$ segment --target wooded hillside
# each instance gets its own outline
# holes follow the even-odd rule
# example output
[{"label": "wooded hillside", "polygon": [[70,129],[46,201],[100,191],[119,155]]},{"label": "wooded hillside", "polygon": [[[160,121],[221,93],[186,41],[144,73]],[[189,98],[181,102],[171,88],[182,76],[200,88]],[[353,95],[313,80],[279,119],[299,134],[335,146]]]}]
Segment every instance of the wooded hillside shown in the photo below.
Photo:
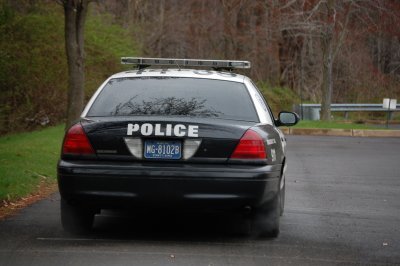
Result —
[{"label": "wooded hillside", "polygon": [[[10,132],[27,130],[42,126],[60,124],[65,117],[67,93],[67,69],[64,36],[64,17],[62,7],[54,1],[0,1],[0,134]],[[124,70],[119,62],[119,58],[127,54],[137,54],[137,46],[129,31],[114,23],[111,15],[90,12],[86,26],[86,78],[85,87],[87,100],[104,80],[113,73]]]},{"label": "wooded hillside", "polygon": [[322,75],[324,59],[324,43],[328,38],[327,34],[331,30],[331,43],[333,51],[333,102],[381,102],[383,97],[400,97],[399,81],[400,69],[400,0],[354,0],[332,1],[332,15],[325,6],[328,1],[320,0],[198,0],[125,0],[116,2],[106,1],[97,7],[101,11],[108,11],[114,15],[115,20],[125,27],[135,26],[146,55],[157,57],[246,59],[252,61],[251,77],[257,80],[261,80],[273,85],[288,86],[298,94],[302,91],[307,100],[317,102],[321,100]]},{"label": "wooded hillside", "polygon": [[[252,61],[252,69],[246,73],[265,88],[282,88],[293,92],[292,101],[321,102],[330,100],[335,103],[350,102],[380,103],[384,97],[400,98],[400,1],[396,0],[263,0],[122,0],[118,1],[93,1],[89,6],[89,17],[86,27],[87,78],[86,89],[88,98],[103,78],[121,69],[118,62],[120,56],[138,56],[217,59],[240,59]],[[60,122],[65,112],[66,91],[66,63],[64,47],[62,8],[52,0],[22,1],[0,0],[0,84],[1,88],[0,103],[0,133],[27,128],[42,121]],[[278,97],[275,89],[265,93],[271,97]],[[279,99],[271,99],[280,108]],[[331,99],[322,96],[331,94]]]}]

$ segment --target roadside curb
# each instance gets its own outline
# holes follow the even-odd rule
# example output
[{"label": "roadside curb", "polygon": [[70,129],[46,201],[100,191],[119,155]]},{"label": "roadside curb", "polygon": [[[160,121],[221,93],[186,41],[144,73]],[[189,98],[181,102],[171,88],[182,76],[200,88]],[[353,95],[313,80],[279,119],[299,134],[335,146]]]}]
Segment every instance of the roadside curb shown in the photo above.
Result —
[{"label": "roadside curb", "polygon": [[282,132],[287,135],[300,135],[323,136],[338,136],[359,137],[400,137],[400,130],[373,130],[351,129],[326,129],[304,128],[281,128]]}]

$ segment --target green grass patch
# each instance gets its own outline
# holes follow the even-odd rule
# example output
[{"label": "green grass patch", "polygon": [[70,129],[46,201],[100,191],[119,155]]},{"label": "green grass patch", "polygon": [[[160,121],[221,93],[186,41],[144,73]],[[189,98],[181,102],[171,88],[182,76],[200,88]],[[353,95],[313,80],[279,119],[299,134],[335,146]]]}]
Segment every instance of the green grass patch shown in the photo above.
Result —
[{"label": "green grass patch", "polygon": [[27,195],[35,191],[38,185],[41,181],[50,182],[55,182],[56,178],[56,167],[60,152],[62,139],[64,132],[64,124],[59,126],[47,128],[42,130],[26,133],[17,134],[0,137],[0,201],[5,200],[14,200]]},{"label": "green grass patch", "polygon": [[277,116],[279,112],[284,110],[289,111],[293,110],[293,105],[300,101],[298,97],[291,89],[284,87],[273,87],[266,84],[267,83],[259,82],[258,81],[257,86],[261,92],[264,96],[272,110],[275,116]]},{"label": "green grass patch", "polygon": [[318,121],[302,120],[294,127],[299,128],[308,128],[329,129],[381,129],[383,128],[376,127],[369,125],[342,122],[332,121]]}]

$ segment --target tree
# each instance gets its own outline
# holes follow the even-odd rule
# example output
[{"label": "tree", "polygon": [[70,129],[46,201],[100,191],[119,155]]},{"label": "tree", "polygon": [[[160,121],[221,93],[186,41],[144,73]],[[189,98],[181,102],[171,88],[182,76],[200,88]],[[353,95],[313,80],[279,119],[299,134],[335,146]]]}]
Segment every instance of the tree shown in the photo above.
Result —
[{"label": "tree", "polygon": [[[326,8],[322,14],[322,29],[320,34],[320,38],[322,51],[322,74],[323,78],[321,88],[322,93],[321,110],[321,119],[326,121],[331,119],[331,111],[330,109],[332,101],[333,83],[333,63],[338,52],[344,42],[344,39],[347,33],[347,28],[350,18],[352,5],[357,1],[353,0],[346,3],[339,3],[332,0],[328,0],[322,4]],[[343,11],[341,12],[342,16],[342,21],[338,21],[338,10],[340,7]],[[337,33],[335,35],[335,28]]]},{"label": "tree", "polygon": [[76,119],[78,119],[83,108],[84,100],[84,83],[85,79],[84,72],[85,59],[84,48],[84,27],[87,15],[89,0],[63,0],[59,3],[63,4],[65,20],[65,43],[68,67],[68,101],[67,106],[66,129],[68,129]]},{"label": "tree", "polygon": [[321,119],[326,121],[331,119],[331,111],[330,109],[332,101],[333,81],[332,72],[333,68],[334,54],[334,43],[333,45],[334,37],[334,31],[336,20],[336,10],[334,4],[334,0],[328,0],[325,4],[326,8],[325,17],[320,37],[322,50],[322,76],[323,78],[321,88],[322,93],[321,110]]},{"label": "tree", "polygon": [[[289,20],[283,25],[284,29],[282,33],[283,40],[281,50],[284,52],[282,58],[285,59],[281,63],[281,73],[285,74],[285,78],[290,77],[289,82],[293,83],[295,79],[295,75],[290,73],[285,73],[293,67],[292,64],[295,63],[296,58],[300,57],[300,76],[300,84],[302,84],[304,79],[304,45],[303,40],[312,37],[319,39],[321,52],[321,61],[320,59],[322,83],[320,83],[321,97],[321,120],[331,120],[331,114],[330,107],[332,102],[333,84],[334,79],[333,75],[334,61],[337,54],[344,42],[347,32],[347,27],[349,22],[353,4],[359,0],[338,1],[332,0],[303,0],[302,2],[296,1],[292,1],[285,4],[282,8],[287,9],[292,6],[292,11],[286,14],[293,16],[293,13],[298,14]],[[281,80],[286,81],[283,76]],[[289,83],[290,87],[294,86]]]}]

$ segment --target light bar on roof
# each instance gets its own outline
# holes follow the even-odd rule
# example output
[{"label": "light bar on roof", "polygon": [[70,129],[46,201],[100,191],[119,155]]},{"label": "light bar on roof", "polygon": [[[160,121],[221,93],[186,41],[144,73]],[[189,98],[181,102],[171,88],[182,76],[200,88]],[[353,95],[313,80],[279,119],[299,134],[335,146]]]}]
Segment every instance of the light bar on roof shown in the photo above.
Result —
[{"label": "light bar on roof", "polygon": [[163,66],[190,67],[201,67],[224,68],[230,68],[228,69],[237,68],[250,68],[251,65],[249,61],[225,60],[214,60],[192,59],[185,59],[163,58],[153,58],[131,57],[121,57],[121,64],[132,64],[144,66],[157,65]]}]

